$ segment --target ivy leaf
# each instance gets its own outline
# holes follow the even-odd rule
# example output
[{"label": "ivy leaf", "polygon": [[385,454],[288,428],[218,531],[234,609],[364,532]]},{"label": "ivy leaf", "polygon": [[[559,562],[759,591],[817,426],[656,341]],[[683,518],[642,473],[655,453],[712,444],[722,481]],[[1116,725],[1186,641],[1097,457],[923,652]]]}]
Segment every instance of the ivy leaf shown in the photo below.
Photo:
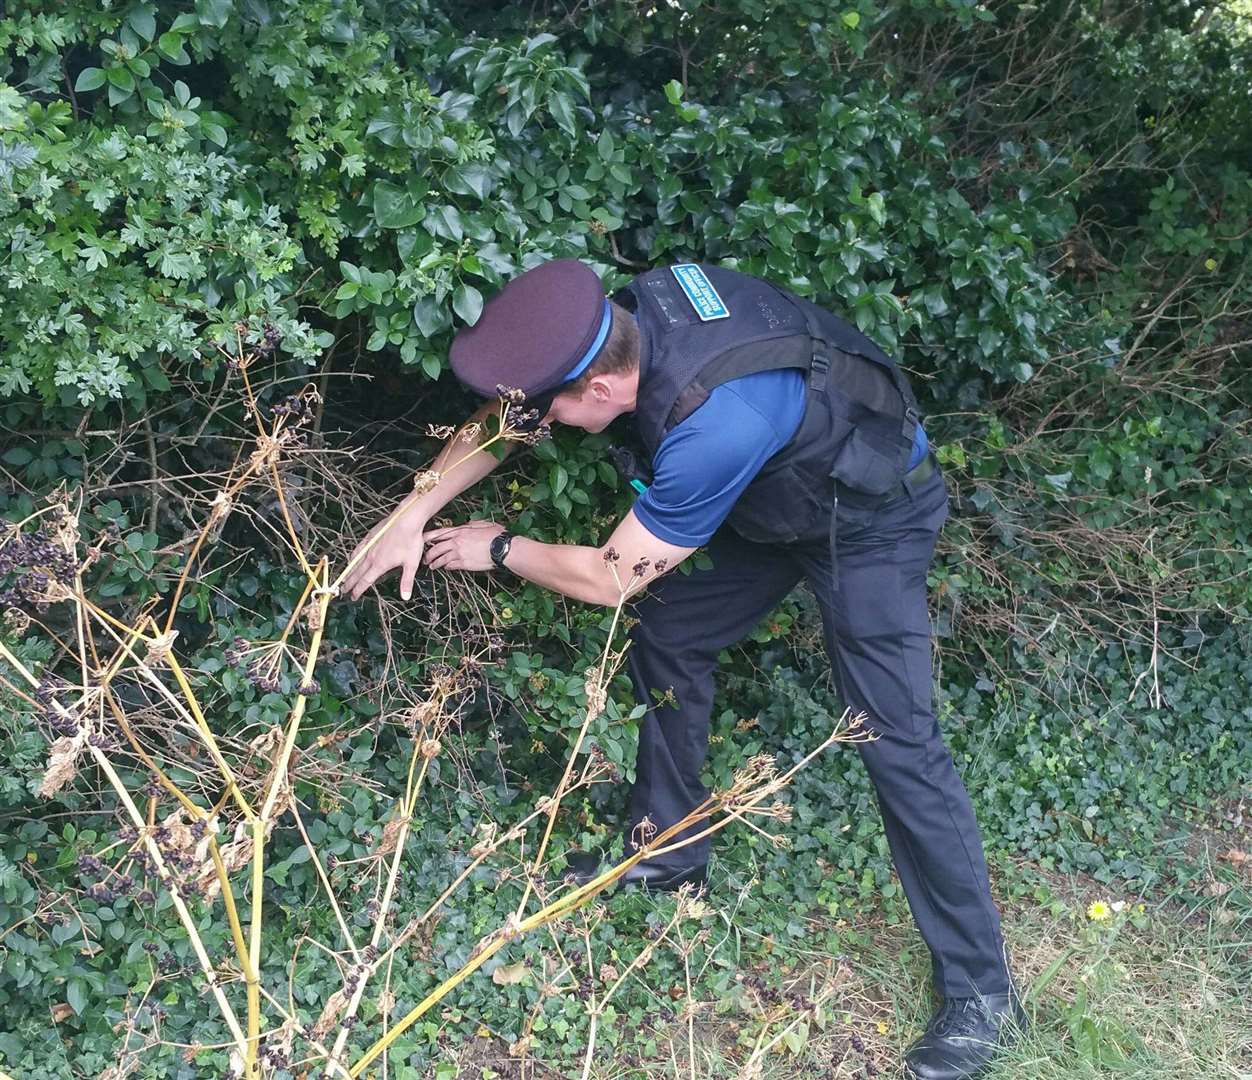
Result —
[{"label": "ivy leaf", "polygon": [[85,92],[98,89],[105,84],[106,78],[104,70],[97,67],[87,67],[80,72],[76,80],[74,88],[76,92]]},{"label": "ivy leaf", "polygon": [[474,194],[481,200],[485,200],[494,185],[494,178],[488,166],[480,163],[471,163],[452,167],[445,175],[445,187],[452,192],[460,194]]},{"label": "ivy leaf", "polygon": [[480,317],[484,303],[482,295],[474,286],[463,283],[455,289],[453,296],[453,308],[460,317],[469,325],[474,325]]},{"label": "ivy leaf", "polygon": [[421,221],[425,214],[425,208],[420,201],[415,200],[408,190],[399,187],[386,181],[380,180],[374,186],[374,215],[376,221],[381,228],[398,229],[409,227]]},{"label": "ivy leaf", "polygon": [[663,89],[666,97],[670,104],[676,106],[681,102],[683,95],[683,85],[677,80],[671,80],[665,84]]}]

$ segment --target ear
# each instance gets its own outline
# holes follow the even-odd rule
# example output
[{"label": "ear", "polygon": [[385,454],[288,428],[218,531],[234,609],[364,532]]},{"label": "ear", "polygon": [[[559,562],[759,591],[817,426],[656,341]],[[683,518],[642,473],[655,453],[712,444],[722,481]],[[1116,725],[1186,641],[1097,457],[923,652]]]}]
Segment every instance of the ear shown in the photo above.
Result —
[{"label": "ear", "polygon": [[611,380],[603,375],[592,378],[584,393],[589,393],[597,403],[603,403],[612,399],[614,395],[614,388]]}]

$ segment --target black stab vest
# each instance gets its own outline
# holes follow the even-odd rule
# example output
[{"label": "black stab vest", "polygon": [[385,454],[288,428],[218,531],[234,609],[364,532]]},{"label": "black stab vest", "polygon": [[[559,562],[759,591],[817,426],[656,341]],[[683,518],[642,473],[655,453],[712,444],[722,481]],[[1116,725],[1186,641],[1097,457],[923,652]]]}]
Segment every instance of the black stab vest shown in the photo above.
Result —
[{"label": "black stab vest", "polygon": [[734,378],[769,370],[795,367],[808,373],[805,414],[792,440],[767,461],[736,502],[727,521],[746,540],[767,543],[793,543],[832,535],[837,482],[864,496],[886,495],[906,472],[919,417],[914,396],[898,366],[875,344],[851,325],[811,303],[755,277],[707,264],[698,264],[730,315],[703,322],[670,267],[653,270],[638,276],[614,298],[637,314],[642,368],[634,420],[646,454],[652,459],[664,435],[704,402],[713,388]]}]

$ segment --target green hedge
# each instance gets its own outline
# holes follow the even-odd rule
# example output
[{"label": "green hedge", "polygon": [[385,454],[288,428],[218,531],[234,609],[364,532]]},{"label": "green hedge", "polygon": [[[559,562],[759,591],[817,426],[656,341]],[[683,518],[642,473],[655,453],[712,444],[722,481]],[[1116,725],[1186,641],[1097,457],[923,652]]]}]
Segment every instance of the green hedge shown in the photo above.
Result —
[{"label": "green hedge", "polygon": [[[456,421],[471,403],[444,371],[449,338],[505,279],[547,257],[584,257],[615,287],[646,266],[703,258],[767,276],[841,312],[902,358],[920,392],[956,507],[932,573],[944,722],[994,853],[1151,885],[1189,820],[1243,782],[1252,760],[1248,683],[1252,292],[1252,116],[1247,19],[1223,10],[1194,25],[1189,5],[1158,0],[1106,21],[1099,3],[848,2],[759,0],[650,6],[278,0],[97,4],[12,4],[0,21],[0,362],[4,516],[20,521],[58,487],[83,500],[83,528],[105,538],[88,587],[120,613],[169,593],[216,484],[231,468],[251,424],[221,348],[282,338],[251,375],[265,408],[310,381],[322,391],[310,464],[293,467],[304,529],[341,559],[435,449],[424,425]],[[505,636],[416,829],[401,888],[416,911],[465,862],[481,815],[515,821],[556,776],[585,701],[582,670],[605,641],[606,614],[491,578],[484,594],[428,577],[403,615],[370,604],[334,606],[313,735],[341,733],[339,790],[307,789],[314,841],[345,859],[365,855],[398,783],[406,737],[386,721],[434,665],[479,648],[485,630]],[[117,824],[88,781],[51,801],[36,798],[48,734],[12,696],[0,720],[0,969],[0,1060],[26,1079],[98,1074],[115,1059],[123,1010],[158,972],[189,963],[167,908],[91,899],[76,863],[110,844]],[[763,879],[742,910],[767,932],[805,934],[807,912],[857,912],[895,891],[867,780],[847,753],[804,775],[793,792],[792,852],[779,855],[745,834],[722,843],[722,868],[732,882]],[[198,566],[177,617],[184,649],[225,728],[242,733],[282,718],[285,696],[257,689],[225,662],[232,637],[267,637],[292,608],[303,581],[263,499],[233,519]],[[708,774],[715,782],[756,749],[799,756],[835,712],[807,601],[797,596],[728,657]],[[596,437],[563,431],[455,510],[509,518],[544,540],[602,539],[630,502]],[[409,1002],[516,902],[506,879],[479,870],[464,900],[395,976]],[[289,935],[335,936],[299,839],[280,832],[272,885]],[[511,1042],[537,990],[469,983],[446,1021],[461,1035],[484,1023]],[[157,983],[165,1041],[216,1041],[191,978]],[[621,678],[592,739],[628,773],[634,735],[629,688]],[[613,835],[622,795],[603,786],[563,826],[559,846]],[[576,1056],[586,1017],[548,1003],[536,1046],[556,1063]],[[293,972],[308,1016],[339,983],[332,962],[307,949]],[[449,1035],[432,1022],[402,1040],[395,1074],[422,1075]],[[167,1045],[146,1059],[147,1076],[225,1070],[212,1050],[188,1062]],[[44,634],[10,619],[5,640],[28,662],[64,665]],[[599,947],[625,949],[649,916],[642,904],[597,931]],[[634,1029],[657,1008],[642,992],[621,1005]],[[645,1057],[648,1041],[619,1026],[607,1037]],[[74,1012],[54,1029],[47,1009],[62,1001]]]}]

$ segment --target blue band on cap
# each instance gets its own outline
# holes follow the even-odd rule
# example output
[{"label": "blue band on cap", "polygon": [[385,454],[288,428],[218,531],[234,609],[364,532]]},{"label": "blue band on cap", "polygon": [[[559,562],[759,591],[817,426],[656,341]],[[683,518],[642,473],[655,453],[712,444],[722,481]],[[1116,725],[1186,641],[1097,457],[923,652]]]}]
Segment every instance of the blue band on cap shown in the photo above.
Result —
[{"label": "blue band on cap", "polygon": [[611,326],[611,310],[609,301],[605,298],[602,321],[598,333],[587,351],[561,383],[567,383],[579,377],[589,367],[606,340]]}]

